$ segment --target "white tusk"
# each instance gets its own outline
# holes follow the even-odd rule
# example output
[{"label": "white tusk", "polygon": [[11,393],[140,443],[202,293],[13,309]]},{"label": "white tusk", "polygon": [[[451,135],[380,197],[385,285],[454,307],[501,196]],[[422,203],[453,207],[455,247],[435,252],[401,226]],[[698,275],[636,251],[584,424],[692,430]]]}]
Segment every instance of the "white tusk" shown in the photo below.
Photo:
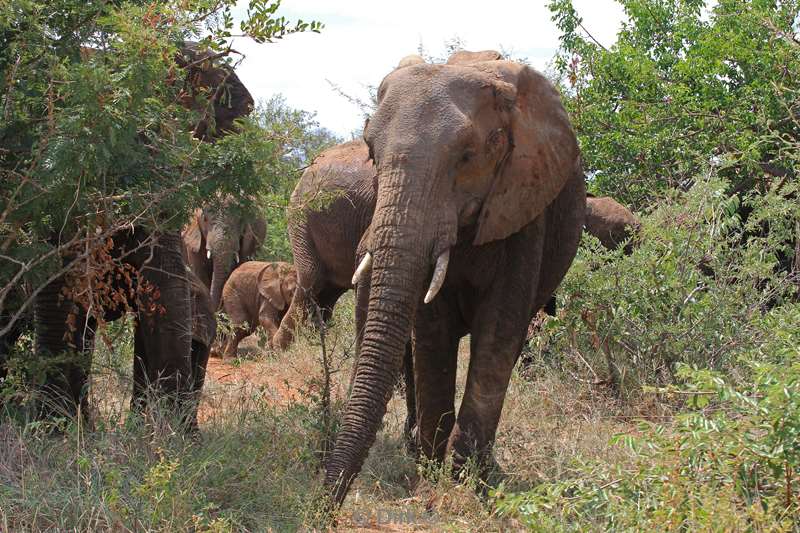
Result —
[{"label": "white tusk", "polygon": [[446,276],[449,260],[450,250],[448,249],[439,256],[436,263],[435,268],[430,285],[424,299],[424,303],[427,304],[431,302],[436,296],[442,286]]},{"label": "white tusk", "polygon": [[235,256],[235,262],[238,264],[240,261],[240,257],[238,253],[236,253]]},{"label": "white tusk", "polygon": [[207,250],[207,259],[211,259],[211,250],[209,250],[211,249]]},{"label": "white tusk", "polygon": [[353,285],[357,285],[358,282],[363,273],[371,268],[372,262],[372,256],[368,251],[357,268],[351,280]]}]

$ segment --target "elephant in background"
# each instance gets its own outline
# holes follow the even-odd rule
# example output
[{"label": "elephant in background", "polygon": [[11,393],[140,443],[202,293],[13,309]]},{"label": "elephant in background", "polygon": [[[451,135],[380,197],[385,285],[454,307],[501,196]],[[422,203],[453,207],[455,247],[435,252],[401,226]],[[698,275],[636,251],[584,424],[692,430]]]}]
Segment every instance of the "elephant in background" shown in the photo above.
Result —
[{"label": "elephant in background", "polygon": [[[544,305],[562,280],[575,256],[585,217],[586,194],[578,144],[558,92],[544,76],[527,66],[500,59],[499,52],[456,52],[444,66],[410,60],[384,78],[378,89],[378,105],[363,134],[377,170],[377,198],[372,221],[362,241],[365,254],[357,270],[356,329],[360,336],[357,370],[341,428],[326,467],[325,481],[333,503],[340,505],[373,443],[404,356],[407,339],[412,338],[419,451],[427,458],[440,461],[450,452],[458,470],[473,456],[483,465],[490,463],[492,447],[511,373],[521,350],[532,313]],[[457,351],[460,337],[471,334],[470,359],[464,396],[457,414],[455,408]]]},{"label": "elephant in background", "polygon": [[[610,250],[614,249],[638,232],[640,225],[639,219],[626,207],[610,197],[600,197],[588,196],[586,203],[586,212],[585,231],[597,238],[605,248]],[[624,250],[627,255],[633,251],[633,242],[627,242]]]},{"label": "elephant in background", "polygon": [[213,62],[214,54],[209,51],[199,49],[196,42],[186,42],[176,60],[177,64],[188,71],[184,80],[183,103],[186,107],[200,112],[203,116],[194,129],[194,136],[199,139],[212,142],[217,138],[235,130],[235,120],[249,114],[254,109],[254,99],[231,67]]},{"label": "elephant in background", "polygon": [[[127,297],[121,305],[106,308],[101,316],[105,322],[113,321],[125,315],[128,309],[137,315],[134,337],[134,356],[132,409],[140,410],[145,406],[147,388],[152,386],[173,398],[177,411],[190,428],[196,426],[197,399],[203,383],[209,351],[216,332],[216,324],[207,290],[185,266],[180,239],[172,234],[160,235],[151,248],[148,232],[138,228],[115,236],[112,248],[134,272],[130,286],[117,275],[121,270],[111,270],[105,278],[116,296]],[[87,314],[85,308],[64,295],[70,291],[64,278],[58,278],[45,287],[35,301],[37,353],[57,354],[74,350],[72,356],[49,375],[45,388],[55,399],[46,406],[50,412],[74,414],[79,406],[86,413],[86,394],[98,316]],[[147,286],[155,289],[140,291]]]},{"label": "elephant in background", "polygon": [[[112,304],[88,310],[73,301],[69,294],[75,286],[86,282],[81,273],[73,272],[71,283],[64,274],[54,279],[40,291],[34,302],[36,353],[53,359],[43,384],[43,390],[48,396],[43,414],[75,414],[80,407],[85,414],[87,389],[97,318],[109,321],[119,318],[129,309],[138,314],[134,343],[134,387],[131,405],[136,410],[142,408],[147,387],[153,386],[158,394],[167,397],[189,426],[196,425],[196,400],[204,379],[205,361],[216,329],[209,298],[187,271],[184,246],[179,232],[153,233],[144,227],[136,226],[114,233],[109,255],[115,266],[105,283],[120,297]],[[211,53],[199,51],[194,43],[187,43],[176,59],[176,64],[187,67],[183,106],[200,109],[211,104],[214,113],[204,113],[193,132],[200,140],[211,141],[234,128],[233,120],[248,113],[253,109],[253,98],[229,66],[213,60]],[[132,285],[128,286],[115,276],[121,269],[132,276]],[[207,96],[203,104],[197,97],[201,93]]]},{"label": "elephant in background", "polygon": [[[584,231],[597,238],[606,249],[611,250],[615,249],[621,244],[638,233],[640,226],[640,220],[626,207],[610,197],[597,197],[587,194],[586,207],[586,219],[584,225]],[[555,316],[556,310],[555,295],[544,306],[543,311],[550,316]],[[625,244],[624,252],[627,256],[632,253],[634,245],[632,240]]]},{"label": "elephant in background", "polygon": [[296,289],[297,277],[294,267],[290,264],[282,262],[272,262],[248,261],[239,266],[231,275],[224,287],[222,297],[222,309],[228,317],[234,330],[225,344],[223,358],[236,356],[238,344],[245,337],[253,333],[259,325],[265,330],[271,341],[289,307]]},{"label": "elephant in background", "polygon": [[195,210],[188,225],[184,227],[182,234],[189,266],[206,286],[210,289],[211,299],[215,309],[219,309],[223,287],[234,269],[243,262],[252,259],[266,238],[266,220],[262,217],[247,217],[229,207],[230,201],[226,201],[218,208],[206,207]]},{"label": "elephant in background", "polygon": [[288,310],[273,340],[273,346],[284,350],[292,341],[298,319],[307,319],[311,303],[316,303],[322,310],[323,319],[327,321],[339,297],[353,287],[352,277],[356,267],[356,253],[359,242],[371,221],[375,204],[375,168],[370,160],[368,148],[362,140],[354,140],[331,148],[321,153],[305,171],[295,188],[290,200],[289,232],[297,275],[297,288]]}]

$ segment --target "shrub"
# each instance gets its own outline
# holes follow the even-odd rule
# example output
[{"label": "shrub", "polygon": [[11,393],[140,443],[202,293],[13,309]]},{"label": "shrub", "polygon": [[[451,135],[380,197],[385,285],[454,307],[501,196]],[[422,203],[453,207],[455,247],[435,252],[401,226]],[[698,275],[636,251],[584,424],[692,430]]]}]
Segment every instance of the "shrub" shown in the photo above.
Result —
[{"label": "shrub", "polygon": [[498,514],[514,517],[536,530],[582,530],[586,529],[672,531],[718,530],[793,531],[800,525],[800,380],[800,363],[796,360],[800,344],[800,305],[794,304],[774,309],[752,327],[764,342],[743,352],[742,370],[747,379],[734,381],[717,372],[680,365],[676,373],[686,385],[667,387],[660,392],[686,397],[689,409],[667,425],[640,423],[638,431],[616,436],[611,445],[630,447],[636,458],[630,465],[582,464],[573,479],[543,484],[528,492],[506,495],[502,487],[493,492]]},{"label": "shrub", "polygon": [[662,386],[679,380],[675,370],[679,363],[732,372],[735,380],[742,355],[760,347],[770,334],[761,328],[763,311],[791,298],[795,289],[777,243],[789,242],[799,210],[789,188],[746,200],[752,211],[746,224],[741,224],[739,198],[725,193],[727,182],[713,176],[698,181],[688,192],[675,194],[642,217],[642,226],[633,254],[604,250],[595,239],[586,235],[577,258],[559,290],[559,317],[545,321],[543,334],[531,340],[533,352],[543,364],[546,352],[561,354],[561,367],[575,378],[610,383],[625,395],[640,393],[643,386]]}]

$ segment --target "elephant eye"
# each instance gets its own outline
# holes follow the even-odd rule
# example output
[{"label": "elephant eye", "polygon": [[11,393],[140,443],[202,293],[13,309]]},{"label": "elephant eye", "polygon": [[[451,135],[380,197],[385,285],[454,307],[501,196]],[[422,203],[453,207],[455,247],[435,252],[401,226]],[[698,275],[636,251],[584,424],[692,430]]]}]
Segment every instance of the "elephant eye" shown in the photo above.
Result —
[{"label": "elephant eye", "polygon": [[459,164],[465,164],[472,160],[475,155],[474,151],[470,149],[463,152],[459,162],[461,163]]},{"label": "elephant eye", "polygon": [[492,145],[496,145],[502,140],[503,130],[501,127],[496,129],[492,130],[489,136],[488,140],[488,144]]}]

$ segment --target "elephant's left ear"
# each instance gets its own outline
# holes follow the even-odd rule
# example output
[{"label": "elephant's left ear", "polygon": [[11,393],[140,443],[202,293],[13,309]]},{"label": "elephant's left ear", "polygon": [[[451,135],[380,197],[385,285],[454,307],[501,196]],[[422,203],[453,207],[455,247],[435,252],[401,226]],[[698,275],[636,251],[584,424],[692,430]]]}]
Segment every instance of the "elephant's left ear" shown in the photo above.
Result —
[{"label": "elephant's left ear", "polygon": [[510,152],[495,178],[478,219],[479,224],[474,243],[478,245],[504,238],[518,231],[538,217],[557,196],[569,179],[582,174],[580,155],[576,138],[557,91],[543,75],[526,66],[508,61],[487,61],[473,66],[513,86],[517,92],[510,110]]},{"label": "elephant's left ear", "polygon": [[283,295],[281,285],[281,278],[279,274],[273,266],[269,266],[260,273],[258,281],[258,286],[259,294],[263,297],[275,308],[281,310],[287,307],[288,303]]},{"label": "elephant's left ear", "polygon": [[199,253],[202,241],[202,233],[198,221],[198,216],[202,216],[202,214],[198,215],[197,212],[192,217],[191,222],[182,230],[182,238],[187,249],[188,250],[193,253]]},{"label": "elephant's left ear", "polygon": [[286,306],[288,309],[289,303],[293,297],[295,290],[296,292],[297,281],[296,272],[292,269],[291,271],[282,274],[282,286],[283,296],[286,302],[287,302]]}]

